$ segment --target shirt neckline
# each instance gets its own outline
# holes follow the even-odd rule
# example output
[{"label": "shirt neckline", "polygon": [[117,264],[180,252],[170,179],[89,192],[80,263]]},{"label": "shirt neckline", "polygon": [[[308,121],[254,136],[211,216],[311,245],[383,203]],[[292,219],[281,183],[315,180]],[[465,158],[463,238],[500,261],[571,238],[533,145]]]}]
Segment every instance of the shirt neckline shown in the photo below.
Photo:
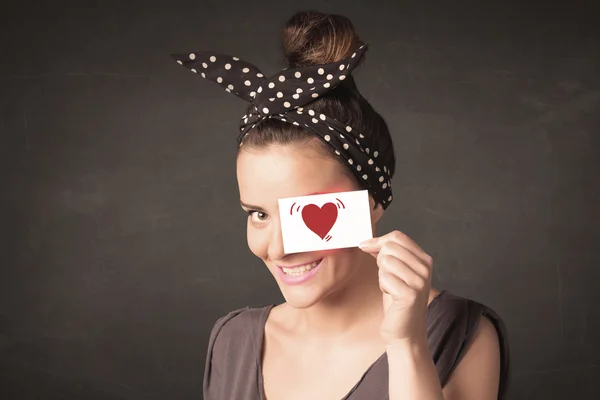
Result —
[{"label": "shirt neckline", "polygon": [[[259,344],[256,356],[258,375],[258,387],[260,398],[260,400],[266,400],[264,389],[264,383],[262,365],[262,355],[264,348],[264,340],[266,323],[271,310],[278,304],[272,304],[265,307],[261,315],[259,335]],[[387,353],[383,352],[364,372],[361,377],[345,396],[341,400],[347,400],[352,395],[367,376],[370,371],[376,367],[383,359],[387,359]],[[430,309],[447,290],[441,290],[432,300],[427,307],[427,313],[429,313]]]}]

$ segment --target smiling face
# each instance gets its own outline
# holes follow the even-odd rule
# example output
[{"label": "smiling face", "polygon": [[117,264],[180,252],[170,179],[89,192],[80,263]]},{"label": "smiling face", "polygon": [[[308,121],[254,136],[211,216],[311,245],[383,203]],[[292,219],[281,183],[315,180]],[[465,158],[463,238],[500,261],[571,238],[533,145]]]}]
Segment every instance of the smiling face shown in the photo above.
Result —
[{"label": "smiling face", "polygon": [[[346,290],[360,277],[361,267],[367,255],[359,249],[353,248],[289,254],[284,253],[278,206],[278,199],[316,194],[349,191],[362,189],[339,161],[323,152],[316,140],[306,145],[293,144],[283,145],[274,144],[264,149],[248,147],[239,152],[237,163],[237,175],[242,208],[248,212],[247,239],[250,250],[258,257],[262,259],[276,280],[282,293],[290,305],[297,308],[307,308],[336,292]],[[382,212],[380,205],[373,210],[374,203],[371,197],[371,219],[373,226],[381,216]],[[308,267],[292,271],[280,268],[300,265]],[[321,262],[312,270],[304,270],[315,267],[315,262]]]}]

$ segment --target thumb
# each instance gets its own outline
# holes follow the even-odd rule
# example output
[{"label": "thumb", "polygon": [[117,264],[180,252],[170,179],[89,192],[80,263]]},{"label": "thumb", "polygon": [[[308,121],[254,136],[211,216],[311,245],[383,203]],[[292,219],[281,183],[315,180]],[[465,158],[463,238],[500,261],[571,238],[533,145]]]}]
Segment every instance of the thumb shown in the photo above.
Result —
[{"label": "thumb", "polygon": [[379,241],[378,243],[378,238],[373,238],[364,241],[359,244],[358,247],[365,252],[371,254],[372,256],[376,257],[380,250]]}]

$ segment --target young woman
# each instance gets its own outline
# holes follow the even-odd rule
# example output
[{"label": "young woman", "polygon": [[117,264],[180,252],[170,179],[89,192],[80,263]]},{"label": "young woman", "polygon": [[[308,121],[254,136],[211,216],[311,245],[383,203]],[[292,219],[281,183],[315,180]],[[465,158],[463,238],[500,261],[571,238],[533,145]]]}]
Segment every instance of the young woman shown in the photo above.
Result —
[{"label": "young woman", "polygon": [[[219,319],[211,332],[204,381],[204,400],[383,400],[434,400],[489,400],[503,398],[508,382],[508,342],[503,321],[490,307],[431,287],[433,259],[409,237],[398,230],[377,236],[376,226],[392,200],[391,189],[395,160],[390,134],[384,121],[360,94],[350,74],[366,49],[346,17],[305,11],[292,16],[283,30],[283,47],[290,66],[267,80],[256,67],[237,58],[206,51],[174,55],[179,63],[252,103],[242,121],[237,162],[237,175],[242,208],[248,213],[247,239],[251,251],[266,263],[287,302],[282,304],[236,310]],[[277,199],[323,193],[369,189],[373,238],[355,248],[284,254]]]}]

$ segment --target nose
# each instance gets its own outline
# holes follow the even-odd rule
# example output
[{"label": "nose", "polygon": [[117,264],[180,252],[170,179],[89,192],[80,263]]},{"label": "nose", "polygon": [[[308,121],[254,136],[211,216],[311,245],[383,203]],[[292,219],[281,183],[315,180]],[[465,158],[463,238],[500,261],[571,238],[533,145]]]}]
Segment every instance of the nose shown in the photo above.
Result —
[{"label": "nose", "polygon": [[285,255],[283,243],[281,224],[278,218],[277,220],[273,222],[271,226],[272,230],[268,248],[268,256],[271,261],[277,261],[282,259]]}]

